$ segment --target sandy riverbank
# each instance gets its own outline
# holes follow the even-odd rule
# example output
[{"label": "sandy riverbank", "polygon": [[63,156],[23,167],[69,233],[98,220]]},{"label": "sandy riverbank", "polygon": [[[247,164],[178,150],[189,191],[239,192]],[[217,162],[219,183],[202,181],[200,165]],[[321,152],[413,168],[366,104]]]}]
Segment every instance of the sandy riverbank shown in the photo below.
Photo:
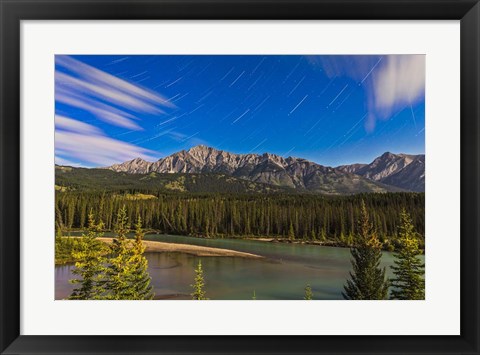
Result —
[{"label": "sandy riverbank", "polygon": [[[147,252],[179,252],[197,256],[229,256],[233,257],[254,258],[262,258],[262,256],[257,255],[249,253],[242,252],[226,249],[184,244],[170,243],[154,241],[150,241],[144,240],[143,242],[145,246]],[[111,243],[114,238],[107,238],[97,238],[106,243]]]}]

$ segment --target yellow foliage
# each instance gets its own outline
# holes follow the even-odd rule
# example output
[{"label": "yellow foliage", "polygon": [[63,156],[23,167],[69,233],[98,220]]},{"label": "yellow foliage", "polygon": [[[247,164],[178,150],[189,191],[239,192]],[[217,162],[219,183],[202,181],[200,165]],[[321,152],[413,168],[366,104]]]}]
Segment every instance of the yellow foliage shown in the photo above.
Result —
[{"label": "yellow foliage", "polygon": [[186,191],[184,184],[185,180],[185,176],[184,178],[183,176],[178,179],[179,180],[173,181],[165,185],[165,188],[172,190],[180,191],[182,192]]}]

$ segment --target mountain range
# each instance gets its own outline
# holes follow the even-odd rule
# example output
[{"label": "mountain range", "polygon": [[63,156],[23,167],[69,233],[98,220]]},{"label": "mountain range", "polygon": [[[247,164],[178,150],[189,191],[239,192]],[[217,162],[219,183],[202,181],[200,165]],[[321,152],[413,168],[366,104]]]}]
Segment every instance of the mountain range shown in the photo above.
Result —
[{"label": "mountain range", "polygon": [[412,191],[423,192],[425,183],[425,155],[392,154],[388,151],[369,164],[357,164],[328,167],[300,158],[289,157],[285,158],[271,153],[257,154],[235,154],[203,145],[199,145],[187,150],[183,150],[154,162],[149,162],[139,158],[104,168],[112,171],[133,174],[147,174],[151,173],[170,174],[219,174],[258,183],[317,193],[334,194],[345,194],[365,192]]}]

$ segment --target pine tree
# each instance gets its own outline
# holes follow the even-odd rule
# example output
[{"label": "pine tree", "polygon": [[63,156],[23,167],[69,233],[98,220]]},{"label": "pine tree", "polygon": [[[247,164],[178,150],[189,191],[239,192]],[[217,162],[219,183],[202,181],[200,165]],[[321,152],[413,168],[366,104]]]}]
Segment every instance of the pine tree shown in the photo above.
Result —
[{"label": "pine tree", "polygon": [[307,286],[305,288],[304,300],[313,300],[313,293],[310,285],[308,283]]},{"label": "pine tree", "polygon": [[131,262],[133,255],[133,249],[127,238],[127,234],[129,231],[129,227],[126,207],[124,206],[118,211],[117,218],[115,225],[115,230],[117,237],[113,239],[113,241],[110,247],[110,252],[113,256],[109,260],[109,266],[106,275],[107,279],[106,282],[107,298],[112,300],[135,299],[135,292],[131,285],[134,271],[134,266]]},{"label": "pine tree", "polygon": [[71,284],[80,285],[74,289],[69,299],[79,300],[98,299],[102,297],[103,292],[102,283],[103,275],[105,271],[104,264],[104,249],[101,242],[96,239],[102,235],[98,230],[98,226],[95,222],[93,213],[90,211],[88,218],[88,233],[82,236],[72,252],[72,256],[76,260],[75,267],[71,273],[80,277],[70,280]]},{"label": "pine tree", "polygon": [[193,300],[207,300],[209,299],[205,297],[206,293],[204,289],[205,285],[201,260],[199,260],[197,267],[195,270],[196,275],[195,280],[195,284],[191,285],[191,286],[194,290],[194,291],[191,295]]},{"label": "pine tree", "polygon": [[358,237],[355,245],[351,250],[353,272],[350,272],[350,278],[344,288],[345,292],[342,292],[343,298],[351,300],[382,300],[387,298],[389,284],[385,276],[385,268],[380,268],[380,262],[382,254],[381,249],[381,244],[378,239],[371,223],[369,217],[364,201],[361,201],[360,216],[358,226]]},{"label": "pine tree", "polygon": [[142,228],[142,221],[140,216],[139,216],[135,225],[135,241],[132,248],[133,255],[130,260],[133,268],[133,272],[131,281],[133,290],[133,294],[132,297],[137,300],[150,300],[154,298],[153,288],[151,285],[151,278],[148,272],[148,260],[144,257],[145,247],[143,241],[144,234]]},{"label": "pine tree", "polygon": [[398,249],[395,255],[394,266],[391,267],[395,276],[392,280],[392,287],[391,298],[401,300],[425,300],[425,294],[424,265],[418,257],[421,253],[419,246],[417,234],[415,231],[410,215],[403,209],[400,215],[400,220],[398,240]]}]

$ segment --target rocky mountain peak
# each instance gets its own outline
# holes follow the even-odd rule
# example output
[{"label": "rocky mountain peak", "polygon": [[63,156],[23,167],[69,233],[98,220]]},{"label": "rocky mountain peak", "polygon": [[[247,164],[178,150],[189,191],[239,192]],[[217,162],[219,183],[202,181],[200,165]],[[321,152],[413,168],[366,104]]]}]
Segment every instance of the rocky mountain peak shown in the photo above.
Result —
[{"label": "rocky mountain peak", "polygon": [[108,169],[119,172],[142,173],[147,173],[149,170],[149,168],[152,163],[148,162],[145,160],[139,157],[136,158],[131,160],[120,164],[115,164],[110,167],[108,167]]},{"label": "rocky mountain peak", "polygon": [[424,174],[424,155],[396,154],[387,151],[375,159],[369,164],[356,164],[340,166],[337,168],[343,171],[353,173],[371,180],[413,191],[424,191],[425,187]]},{"label": "rocky mountain peak", "polygon": [[275,154],[267,153],[263,153],[262,156],[262,160],[265,161],[269,161],[274,163],[282,167],[288,164],[284,158]]},{"label": "rocky mountain peak", "polygon": [[189,153],[194,153],[205,152],[215,150],[214,148],[206,146],[207,145],[201,145],[201,144],[193,147],[188,150]]}]

